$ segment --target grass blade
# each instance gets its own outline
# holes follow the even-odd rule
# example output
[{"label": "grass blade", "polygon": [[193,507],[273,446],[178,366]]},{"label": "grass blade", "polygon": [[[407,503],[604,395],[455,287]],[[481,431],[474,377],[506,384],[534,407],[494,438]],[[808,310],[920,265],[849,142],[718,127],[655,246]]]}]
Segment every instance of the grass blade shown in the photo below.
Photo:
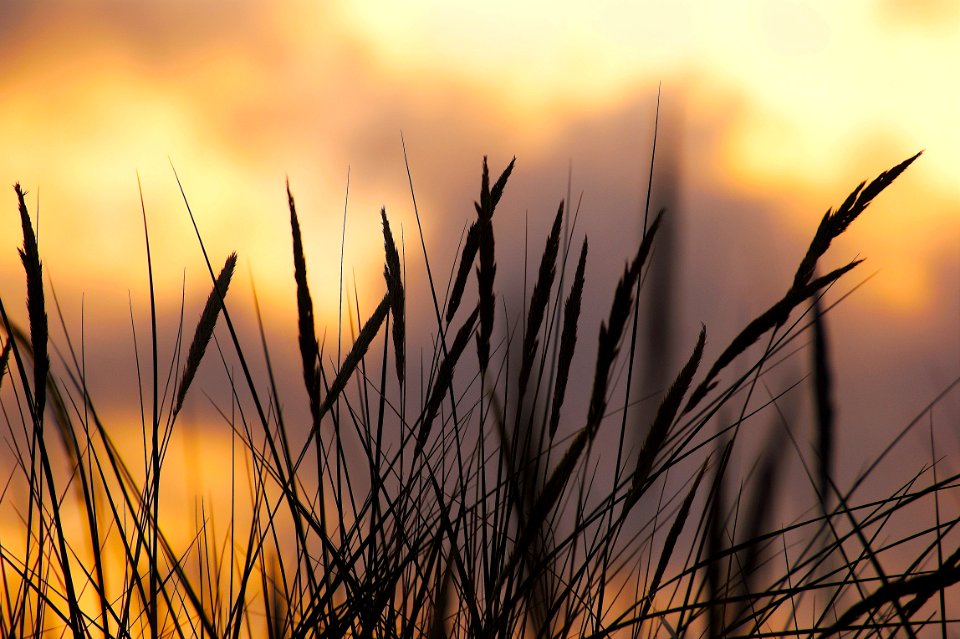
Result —
[{"label": "grass blade", "polygon": [[399,255],[384,208],[382,208],[381,213],[383,228],[386,259],[385,258],[384,276],[387,284],[391,313],[394,319],[393,324],[393,337],[398,381],[402,386],[404,382],[405,358],[405,299]]},{"label": "grass blade", "polygon": [[327,413],[346,386],[379,330],[390,308],[389,292],[382,299],[380,303],[371,316],[364,325],[357,337],[351,350],[345,358],[338,373],[331,384],[323,401],[319,408],[319,413],[321,417]]},{"label": "grass blade", "polygon": [[636,255],[629,267],[625,267],[616,289],[607,322],[601,324],[598,341],[597,360],[587,419],[587,428],[591,433],[591,438],[595,435],[606,409],[607,401],[607,391],[610,372],[618,354],[620,342],[631,311],[634,287],[640,276],[642,268],[649,254],[663,215],[662,210],[652,224],[643,239]]},{"label": "grass blade", "polygon": [[227,258],[211,292],[208,297],[196,327],[181,377],[174,409],[174,415],[179,414],[188,390],[198,369],[211,338],[225,299],[234,270],[237,258],[236,253],[231,253]]},{"label": "grass blade", "polygon": [[702,400],[716,385],[715,379],[720,372],[767,332],[783,325],[793,310],[809,298],[818,294],[845,274],[860,264],[863,260],[856,260],[804,285],[800,290],[791,288],[783,298],[748,324],[732,341],[716,360],[706,376],[691,396],[684,411],[688,412]]},{"label": "grass blade", "polygon": [[33,409],[37,420],[41,420],[45,404],[47,376],[50,364],[48,350],[48,322],[45,309],[41,262],[37,242],[25,202],[25,193],[18,182],[14,187],[17,197],[23,235],[23,248],[18,250],[26,275],[27,303],[31,342],[34,359],[34,404]]},{"label": "grass blade", "polygon": [[478,242],[479,264],[477,275],[480,311],[479,316],[480,329],[477,339],[478,357],[481,371],[486,371],[488,362],[495,315],[495,299],[494,284],[496,272],[495,243],[492,221],[493,215],[515,163],[514,157],[491,189],[489,185],[489,174],[486,157],[484,157],[480,203],[475,205],[478,215]]},{"label": "grass blade", "polygon": [[460,305],[468,277],[479,248],[479,231],[477,222],[473,222],[469,227],[464,245],[461,254],[461,258],[456,276],[446,311],[446,322],[450,324]]},{"label": "grass blade", "polygon": [[425,444],[433,423],[439,411],[444,395],[452,381],[455,366],[467,345],[472,334],[480,311],[478,306],[464,323],[456,336],[448,354],[441,363],[434,381],[432,389],[428,396],[423,418],[419,426],[414,456],[417,457]]},{"label": "grass blade", "polygon": [[813,324],[814,343],[813,352],[813,370],[814,395],[816,415],[818,463],[818,489],[822,512],[828,513],[830,477],[833,457],[834,427],[834,413],[832,397],[832,379],[828,357],[828,339],[819,297],[814,297]]},{"label": "grass blade", "polygon": [[294,276],[297,288],[298,338],[302,364],[304,382],[308,395],[314,429],[319,428],[320,414],[320,397],[321,379],[319,369],[319,349],[316,337],[312,301],[307,280],[305,260],[299,222],[294,201],[288,181],[287,191],[293,247],[294,269]]},{"label": "grass blade", "polygon": [[633,506],[644,492],[646,483],[654,464],[656,457],[667,438],[682,401],[691,384],[702,357],[707,329],[703,326],[693,352],[673,383],[661,403],[639,454],[630,492],[624,507],[627,511]]},{"label": "grass blade", "polygon": [[650,582],[640,615],[640,619],[645,618],[652,604],[680,536],[690,512],[694,499],[707,467],[705,463],[698,473],[691,488],[684,499],[665,540],[653,577]]},{"label": "grass blade", "polygon": [[881,174],[867,185],[863,181],[851,192],[842,205],[834,213],[829,209],[822,219],[811,243],[795,274],[793,287],[798,289],[808,284],[814,273],[817,262],[829,247],[832,241],[846,230],[853,221],[866,209],[876,196],[886,188],[921,155],[921,151]]},{"label": "grass blade", "polygon": [[12,337],[8,337],[6,342],[0,355],[0,387],[2,387],[2,383],[7,371],[12,345]]},{"label": "grass blade", "polygon": [[561,227],[564,205],[561,201],[550,232],[547,238],[538,273],[538,277],[531,295],[527,324],[522,347],[522,358],[519,382],[519,391],[520,397],[524,395],[539,343],[538,336],[542,324],[556,272],[556,262],[558,253]]},{"label": "grass blade", "polygon": [[560,413],[564,400],[570,369],[577,340],[577,327],[581,306],[582,295],[585,278],[585,266],[588,248],[587,240],[585,237],[582,247],[571,290],[564,307],[564,318],[558,354],[556,385],[552,401],[549,428],[549,434],[552,441],[559,425]]}]

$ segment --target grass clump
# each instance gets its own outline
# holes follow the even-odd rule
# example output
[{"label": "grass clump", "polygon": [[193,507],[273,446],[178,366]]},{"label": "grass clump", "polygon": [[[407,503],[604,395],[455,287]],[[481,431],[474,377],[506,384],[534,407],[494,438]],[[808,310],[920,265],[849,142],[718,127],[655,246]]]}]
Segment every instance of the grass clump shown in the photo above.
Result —
[{"label": "grass clump", "polygon": [[[497,342],[494,218],[515,165],[512,160],[493,183],[483,160],[480,197],[445,300],[431,281],[436,327],[408,327],[405,271],[386,209],[382,210],[385,292],[341,362],[330,362],[317,338],[297,210],[288,184],[299,350],[310,422],[290,423],[280,408],[299,394],[276,383],[262,323],[260,329],[268,380],[258,384],[251,373],[254,353],[242,345],[226,300],[237,257],[229,254],[205,304],[182,368],[170,399],[158,380],[156,308],[151,300],[152,408],[144,419],[144,468],[119,454],[112,425],[102,422],[71,344],[62,368],[49,366],[48,329],[39,253],[21,188],[15,188],[23,228],[28,330],[21,330],[0,302],[4,334],[0,362],[8,436],[15,461],[0,498],[5,505],[19,504],[21,540],[0,539],[0,636],[42,636],[52,629],[74,636],[445,637],[914,636],[953,629],[946,593],[960,578],[960,551],[943,553],[958,518],[940,520],[939,499],[958,482],[928,466],[886,499],[862,500],[855,494],[877,466],[873,464],[846,489],[835,482],[831,370],[820,297],[859,262],[816,276],[817,265],[833,241],[916,159],[916,155],[855,189],[836,211],[825,214],[785,294],[739,332],[702,373],[708,337],[705,327],[647,423],[638,423],[619,375],[647,365],[636,355],[637,301],[666,213],[655,216],[617,283],[594,345],[584,340],[580,312],[587,279],[588,243],[584,237],[568,287],[562,202],[549,229],[525,316],[507,317]],[[226,537],[204,515],[188,548],[172,548],[159,507],[166,447],[222,315],[230,341],[217,344],[236,414],[223,414],[247,454],[249,519],[232,510]],[[812,454],[795,445],[816,501],[785,524],[773,525],[779,456],[768,454],[745,478],[733,475],[731,461],[761,377],[811,325],[817,448]],[[581,383],[573,355],[586,349],[593,363],[586,415],[573,414],[564,400]],[[417,376],[411,374],[411,337],[430,329],[438,335]],[[911,529],[903,532],[890,523],[932,501],[937,506],[935,523],[926,524],[910,515]],[[611,451],[597,441],[628,441],[626,428],[640,437],[638,449]],[[738,361],[746,372],[721,385],[720,374]],[[63,508],[80,514],[80,525],[67,527],[60,516]],[[910,541],[913,549],[904,568],[893,558]],[[476,300],[469,300],[467,282],[476,263]],[[244,377],[234,377],[227,354],[239,364]],[[765,336],[769,341],[758,357],[752,346]],[[237,476],[231,472],[231,494],[237,497]],[[776,397],[760,407],[777,412]],[[510,322],[523,325],[514,342]],[[405,391],[420,384],[416,400]]]}]

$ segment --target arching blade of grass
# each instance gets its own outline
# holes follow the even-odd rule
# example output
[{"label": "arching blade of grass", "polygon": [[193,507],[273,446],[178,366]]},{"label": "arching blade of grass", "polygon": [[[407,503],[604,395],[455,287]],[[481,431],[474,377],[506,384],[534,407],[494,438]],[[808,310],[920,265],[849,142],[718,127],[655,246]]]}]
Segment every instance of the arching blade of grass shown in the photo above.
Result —
[{"label": "arching blade of grass", "polygon": [[716,378],[719,373],[764,335],[784,324],[793,310],[808,299],[818,294],[848,272],[860,264],[863,260],[856,260],[825,275],[813,280],[799,289],[791,288],[783,298],[752,321],[739,333],[718,357],[703,380],[692,394],[684,410],[686,414],[697,406],[702,400],[716,385]]},{"label": "arching blade of grass", "polygon": [[[917,610],[931,597],[942,590],[960,582],[960,550],[947,558],[942,567],[931,573],[912,576],[907,576],[882,586],[868,596],[849,607],[834,624],[825,629],[818,635],[821,639],[832,636],[852,627],[858,619],[869,612],[908,597],[913,597],[907,607],[911,612]],[[910,621],[904,620],[899,627],[912,633]]]},{"label": "arching blade of grass", "polygon": [[801,289],[811,282],[819,258],[823,256],[833,240],[844,232],[854,220],[862,214],[872,201],[911,165],[922,153],[921,151],[888,170],[881,173],[869,183],[861,182],[848,196],[841,206],[835,211],[828,210],[820,222],[813,239],[796,272],[791,289]]},{"label": "arching blade of grass", "polygon": [[[329,411],[350,380],[385,319],[390,307],[390,298],[389,293],[384,295],[380,303],[363,327],[356,339],[353,346],[344,359],[339,371],[331,383],[322,403],[319,408],[321,418]],[[314,432],[311,437],[318,436]]]},{"label": "arching blade of grass", "polygon": [[645,485],[657,456],[661,451],[685,395],[689,388],[701,360],[706,338],[706,328],[702,327],[693,352],[664,398],[659,407],[639,454],[630,492],[624,505],[624,510],[630,510],[646,489]]},{"label": "arching blade of grass", "polygon": [[477,222],[473,222],[469,227],[461,253],[461,257],[457,273],[446,310],[446,322],[450,324],[460,305],[468,278],[479,247],[479,231]]},{"label": "arching blade of grass", "polygon": [[747,326],[717,359],[704,380],[690,398],[685,411],[689,411],[698,404],[715,385],[714,380],[721,370],[769,330],[781,327],[787,320],[794,308],[816,294],[858,264],[859,259],[822,277],[814,279],[813,275],[820,257],[824,255],[833,240],[844,232],[855,219],[864,211],[877,195],[886,188],[920,156],[920,152],[881,174],[867,185],[864,181],[852,191],[836,212],[828,210],[822,219],[807,251],[801,261],[792,283],[783,298]]},{"label": "arching blade of grass", "polygon": [[639,617],[642,618],[646,617],[649,611],[670,561],[677,543],[685,525],[698,489],[706,470],[706,464],[700,470],[679,509],[672,525],[668,532],[656,569],[648,587],[646,597],[643,602]]},{"label": "arching blade of grass", "polygon": [[182,408],[184,400],[201,362],[207,347],[212,337],[215,326],[223,305],[235,267],[237,258],[236,253],[231,253],[226,259],[224,265],[216,279],[214,287],[207,299],[195,329],[179,384],[173,412],[175,416]]},{"label": "arching blade of grass", "polygon": [[454,371],[457,363],[464,351],[473,333],[480,310],[478,306],[465,321],[456,336],[447,356],[442,361],[427,400],[422,419],[417,425],[416,445],[414,453],[414,459],[418,458],[427,440],[447,389],[452,382]]}]

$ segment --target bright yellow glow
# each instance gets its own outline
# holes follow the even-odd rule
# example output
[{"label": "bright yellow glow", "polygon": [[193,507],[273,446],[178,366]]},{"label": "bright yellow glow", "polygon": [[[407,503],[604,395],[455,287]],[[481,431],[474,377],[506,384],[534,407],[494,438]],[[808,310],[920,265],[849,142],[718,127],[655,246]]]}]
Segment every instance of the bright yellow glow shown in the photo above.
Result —
[{"label": "bright yellow glow", "polygon": [[[141,328],[149,305],[137,174],[142,179],[163,326],[174,326],[184,285],[187,341],[211,284],[169,163],[176,165],[215,269],[233,249],[241,256],[227,303],[249,310],[252,278],[275,347],[297,368],[295,296],[285,181],[288,177],[300,214],[318,334],[333,344],[339,308],[341,248],[346,289],[356,288],[365,314],[384,293],[380,206],[386,206],[396,236],[403,230],[411,282],[423,281],[419,239],[399,141],[405,134],[428,250],[449,257],[475,196],[482,154],[498,169],[515,153],[519,164],[510,188],[512,213],[519,215],[562,197],[565,174],[543,177],[569,161],[599,182],[577,183],[590,197],[641,193],[647,138],[658,83],[674,119],[681,188],[751,207],[795,247],[783,258],[795,263],[824,211],[841,203],[851,188],[923,148],[926,153],[830,251],[836,265],[861,256],[869,260],[842,289],[878,270],[851,308],[864,322],[891,317],[905,326],[956,312],[957,291],[944,285],[956,272],[960,220],[960,89],[955,68],[960,58],[960,4],[952,0],[607,0],[579,1],[317,0],[158,3],[95,1],[75,6],[23,3],[0,19],[0,295],[22,319],[23,275],[15,249],[21,240],[11,183],[22,181],[33,213],[39,200],[41,249],[46,274],[56,286],[73,337],[79,332],[81,298],[90,352],[130,353],[129,304]],[[184,508],[166,530],[175,548],[187,547],[197,526],[194,507],[199,494],[225,522],[230,461],[237,463],[239,486],[246,487],[246,460],[221,423],[191,423],[182,418],[164,480],[163,509]],[[622,260],[599,247],[617,229],[603,210],[585,213],[578,231],[591,234],[591,260]],[[130,406],[116,407],[117,439],[139,461],[141,424]],[[15,552],[24,526],[0,515],[0,540]],[[609,126],[640,122],[608,149]],[[348,171],[350,190],[345,247],[340,240]],[[682,210],[690,229],[712,211]],[[408,303],[432,313],[431,300],[411,295]],[[445,279],[450,262],[435,261],[433,277]],[[251,321],[243,342],[259,356]],[[131,372],[100,371],[100,385]],[[637,200],[612,202],[618,210],[635,211]],[[68,527],[83,528],[75,510],[68,513]],[[190,437],[192,427],[202,431],[202,447]],[[304,402],[301,385],[289,401]],[[172,349],[173,329],[160,346]],[[504,266],[496,277],[516,275]]]},{"label": "bright yellow glow", "polygon": [[[134,170],[142,173],[156,248],[172,267],[158,272],[163,298],[177,299],[184,265],[196,264],[195,246],[167,165],[168,154],[183,175],[202,228],[220,255],[238,248],[267,292],[283,284],[291,269],[275,256],[285,247],[282,182],[289,171],[315,253],[323,264],[337,264],[340,215],[347,166],[355,167],[352,208],[358,234],[347,250],[364,283],[377,280],[380,243],[369,242],[380,204],[387,203],[412,225],[396,140],[399,128],[413,128],[415,149],[494,140],[510,152],[536,157],[581,117],[601,117],[662,81],[667,95],[682,95],[689,127],[717,126],[720,145],[688,151],[691,179],[708,172],[717,189],[778,199],[799,231],[854,184],[921,147],[928,150],[908,193],[919,261],[943,235],[920,232],[948,222],[954,214],[948,206],[925,207],[925,198],[957,202],[960,179],[960,128],[953,125],[960,98],[945,61],[960,59],[960,23],[952,3],[848,2],[741,0],[720,5],[702,2],[511,3],[501,0],[467,6],[431,0],[405,2],[247,4],[228,13],[206,5],[191,10],[182,6],[86,11],[22,11],[24,28],[3,44],[9,71],[0,81],[0,134],[8,151],[0,160],[2,173],[40,191],[49,226],[45,238],[53,273],[68,272],[92,292],[117,263],[142,263]],[[312,268],[321,314],[329,321],[336,304],[336,269]],[[893,298],[882,279],[866,293],[887,305]],[[188,268],[188,287],[206,288],[203,270]],[[139,287],[142,274],[129,272],[120,290]],[[918,287],[931,276],[921,267],[914,267]],[[439,140],[425,140],[428,122]],[[896,233],[893,220],[880,233]],[[16,261],[3,257],[4,273]]]}]

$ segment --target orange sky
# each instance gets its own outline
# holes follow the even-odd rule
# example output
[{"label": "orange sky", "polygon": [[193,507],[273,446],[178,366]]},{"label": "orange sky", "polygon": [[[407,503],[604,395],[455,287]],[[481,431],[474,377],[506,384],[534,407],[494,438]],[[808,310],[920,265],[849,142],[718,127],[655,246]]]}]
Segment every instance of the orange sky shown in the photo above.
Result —
[{"label": "orange sky", "polygon": [[[477,189],[481,156],[488,153],[495,168],[519,156],[500,228],[521,238],[525,210],[535,238],[566,188],[568,166],[573,165],[574,190],[585,194],[580,230],[597,239],[597,274],[614,273],[636,239],[658,82],[664,95],[661,178],[675,179],[685,273],[690,286],[684,327],[697,325],[708,306],[719,315],[714,349],[785,286],[820,216],[858,184],[923,148],[926,152],[830,253],[838,263],[860,255],[870,260],[844,290],[874,271],[881,271],[838,315],[836,331],[852,333],[842,348],[852,375],[882,363],[875,384],[888,389],[905,377],[917,385],[917,399],[882,396],[865,414],[884,414],[895,404],[899,421],[956,374],[960,363],[958,285],[960,238],[960,93],[953,68],[960,57],[960,8],[951,0],[818,2],[797,0],[668,1],[568,3],[452,2],[180,2],[5,3],[0,15],[0,172],[7,184],[22,181],[40,207],[40,253],[73,322],[79,323],[80,297],[106,352],[127,349],[128,291],[138,313],[146,312],[145,267],[136,173],[142,177],[162,303],[175,313],[185,277],[190,318],[210,286],[167,159],[176,165],[216,263],[231,249],[241,253],[236,290],[247,291],[252,274],[271,321],[288,326],[294,309],[283,181],[289,176],[301,213],[319,324],[335,322],[341,223],[348,169],[351,177],[345,264],[367,302],[381,291],[382,251],[377,211],[383,203],[405,233],[413,277],[420,257],[399,140],[404,131],[428,244],[446,270]],[[0,223],[7,246],[0,253],[0,282],[5,300],[22,298],[18,227],[11,188]]]},{"label": "orange sky", "polygon": [[[578,121],[613,119],[625,112],[648,128],[654,88],[659,81],[688,129],[710,129],[710,141],[686,140],[683,171],[700,186],[763,201],[791,232],[806,234],[822,210],[839,199],[847,188],[923,147],[925,158],[882,203],[883,211],[860,230],[855,245],[888,272],[864,294],[897,313],[926,312],[935,295],[935,261],[956,248],[960,131],[953,123],[960,97],[946,61],[960,59],[960,12],[951,2],[727,2],[602,2],[590,5],[489,2],[468,5],[421,0],[399,4],[317,2],[263,3],[96,3],[83,5],[16,3],[6,10],[0,78],[0,134],[8,150],[0,160],[0,172],[43,194],[48,262],[76,277],[112,272],[109,262],[137,260],[135,170],[143,176],[149,209],[157,218],[155,239],[187,250],[169,260],[179,267],[192,254],[166,158],[178,165],[208,233],[242,249],[259,278],[285,280],[287,267],[270,258],[285,238],[269,229],[284,174],[291,175],[296,193],[316,212],[340,209],[348,166],[353,170],[352,208],[360,218],[383,202],[406,206],[397,132],[405,130],[424,181],[420,195],[428,202],[464,196],[431,170],[455,162],[472,176],[480,153],[519,154],[521,165],[627,161],[641,173],[646,140],[636,139],[627,157],[580,157],[569,136]],[[336,252],[338,215],[324,215],[316,223],[317,250]],[[378,272],[376,246],[355,243],[352,263],[366,276]],[[173,267],[160,275],[175,296],[182,273]],[[335,294],[317,301],[329,314]]]}]

